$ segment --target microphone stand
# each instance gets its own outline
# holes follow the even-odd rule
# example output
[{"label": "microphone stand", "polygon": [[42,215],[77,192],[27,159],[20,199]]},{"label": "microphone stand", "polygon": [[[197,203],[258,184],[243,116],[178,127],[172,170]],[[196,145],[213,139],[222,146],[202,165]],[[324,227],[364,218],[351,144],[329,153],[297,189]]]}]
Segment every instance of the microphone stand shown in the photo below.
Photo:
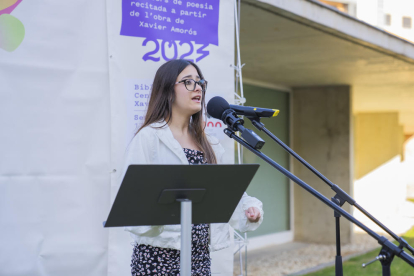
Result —
[{"label": "microphone stand", "polygon": [[[262,131],[278,144],[301,163],[311,171],[329,186],[330,186],[332,190],[336,192],[335,196],[330,199],[336,204],[341,207],[347,201],[350,205],[354,206],[372,221],[374,222],[384,230],[397,241],[402,247],[408,249],[414,256],[414,248],[409,245],[404,239],[393,232],[369,213],[361,206],[350,196],[338,186],[334,184],[302,158],[283,142],[271,132],[265,128],[265,125],[261,122],[259,117],[252,117],[250,116],[248,117],[254,126],[260,131]],[[340,234],[340,215],[338,212],[334,212],[334,216],[336,221],[336,247],[337,255],[335,260],[336,276],[343,276],[342,261],[341,253]]]},{"label": "microphone stand", "polygon": [[[346,219],[355,224],[362,229],[372,237],[378,241],[382,246],[381,252],[384,257],[380,260],[383,265],[383,276],[390,276],[390,265],[395,255],[399,257],[413,267],[414,267],[414,258],[407,254],[403,249],[403,244],[400,244],[398,247],[384,237],[379,235],[363,224],[336,204],[330,201],[323,195],[317,191],[273,160],[258,150],[236,135],[234,131],[238,129],[237,126],[232,125],[224,130],[225,134],[236,141],[266,162],[275,168],[287,177],[323,202],[339,214],[345,217]],[[383,264],[383,260],[387,263]]]}]

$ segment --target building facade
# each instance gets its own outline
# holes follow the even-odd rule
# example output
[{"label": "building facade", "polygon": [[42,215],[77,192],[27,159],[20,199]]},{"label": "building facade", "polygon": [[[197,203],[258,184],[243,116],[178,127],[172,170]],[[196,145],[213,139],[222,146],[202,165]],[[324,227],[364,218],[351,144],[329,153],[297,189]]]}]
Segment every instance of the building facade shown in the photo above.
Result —
[{"label": "building facade", "polygon": [[[404,158],[405,144],[414,133],[414,115],[412,108],[414,101],[414,45],[408,40],[353,16],[362,14],[358,1],[312,1],[300,0],[286,1],[264,0],[260,1],[244,0],[241,4],[241,53],[246,90],[246,105],[279,108],[281,116],[263,122],[315,168],[356,199],[358,203],[386,224],[389,217],[399,213],[406,203],[409,165]],[[247,192],[264,200],[266,220],[261,230],[249,235],[252,239],[251,246],[292,241],[331,243],[335,242],[335,227],[333,211],[304,190],[264,163]],[[296,161],[291,158],[269,139],[262,136],[267,142],[262,151],[274,159],[330,199],[335,195],[331,188]],[[342,218],[341,226],[342,242],[347,243],[353,240],[354,226]],[[261,162],[245,152],[244,162]],[[362,216],[355,212],[357,218],[378,230]],[[342,208],[354,214],[353,208],[346,203]],[[389,7],[384,0],[383,5],[385,11]],[[383,205],[384,200],[391,204]]]}]

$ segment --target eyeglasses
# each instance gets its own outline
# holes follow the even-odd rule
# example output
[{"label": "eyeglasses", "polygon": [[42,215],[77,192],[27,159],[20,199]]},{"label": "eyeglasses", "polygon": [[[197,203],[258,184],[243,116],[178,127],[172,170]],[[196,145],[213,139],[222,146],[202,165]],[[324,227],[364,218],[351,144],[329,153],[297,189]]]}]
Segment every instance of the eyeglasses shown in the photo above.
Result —
[{"label": "eyeglasses", "polygon": [[206,80],[202,79],[198,81],[196,81],[192,79],[187,79],[180,81],[175,83],[175,84],[184,83],[185,86],[188,91],[194,91],[196,88],[197,83],[202,89],[203,92],[205,93],[207,89],[207,85],[208,83]]}]

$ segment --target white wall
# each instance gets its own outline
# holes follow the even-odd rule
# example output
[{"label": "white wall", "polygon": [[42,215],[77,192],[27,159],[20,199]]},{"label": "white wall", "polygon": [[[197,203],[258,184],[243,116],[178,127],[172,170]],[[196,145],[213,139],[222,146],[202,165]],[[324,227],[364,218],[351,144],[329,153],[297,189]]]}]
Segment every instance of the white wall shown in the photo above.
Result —
[{"label": "white wall", "polygon": [[407,197],[413,199],[414,197],[414,172],[413,167],[414,169],[414,136],[410,136],[412,137],[410,138],[406,141],[405,146],[404,160],[405,170],[407,174]]},{"label": "white wall", "polygon": [[[410,41],[414,43],[414,2],[407,0],[357,0],[357,18],[377,27],[381,28],[385,30]],[[402,27],[402,17],[412,17],[412,27],[409,29]],[[391,14],[391,26],[385,25],[385,14]],[[381,2],[383,3],[381,6]]]}]

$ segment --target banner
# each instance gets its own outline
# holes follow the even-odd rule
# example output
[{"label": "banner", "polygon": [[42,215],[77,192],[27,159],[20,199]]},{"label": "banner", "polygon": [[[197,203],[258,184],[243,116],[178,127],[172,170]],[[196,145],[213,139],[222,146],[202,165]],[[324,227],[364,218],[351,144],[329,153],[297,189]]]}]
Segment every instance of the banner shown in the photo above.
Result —
[{"label": "banner", "polygon": [[[108,36],[111,107],[111,163],[113,171],[111,181],[111,200],[113,200],[118,190],[125,151],[134,134],[143,122],[155,73],[162,64],[171,59],[186,59],[197,63],[209,85],[206,97],[207,102],[211,97],[220,95],[232,104],[234,97],[234,59],[234,2],[230,0],[156,0],[124,1],[107,0]],[[122,229],[112,229],[109,235],[109,253],[108,275],[130,275],[130,266],[132,251],[132,238]],[[225,162],[234,164],[234,145],[231,139],[224,137],[222,123],[214,119],[207,119],[207,132],[219,138],[226,151]],[[232,248],[212,254],[213,272],[222,275],[232,275],[233,257]]]},{"label": "banner", "polygon": [[[116,275],[130,275],[131,239],[123,229],[106,229],[101,226],[107,216],[119,184],[117,177],[126,147],[138,127],[142,124],[155,71],[165,61],[175,58],[190,59],[199,65],[209,83],[208,98],[222,94],[230,103],[233,98],[234,73],[232,68],[234,51],[233,30],[233,0],[184,1],[180,0],[104,1],[43,1],[7,0],[0,3],[0,153],[0,226],[2,230],[0,256],[0,275],[85,275],[89,276]],[[223,126],[218,121],[207,121],[209,132],[221,138]],[[216,259],[213,255],[214,270],[225,276],[232,263],[232,251],[222,267],[214,265]],[[233,143],[229,138],[221,141],[227,151],[226,162],[233,163]]]},{"label": "banner", "polygon": [[105,2],[100,0],[51,1],[1,0],[0,5],[0,222],[0,275],[5,276],[74,276],[101,276],[107,274],[107,255],[108,231],[102,227],[102,222],[106,219],[110,205],[110,122],[106,17]]}]

